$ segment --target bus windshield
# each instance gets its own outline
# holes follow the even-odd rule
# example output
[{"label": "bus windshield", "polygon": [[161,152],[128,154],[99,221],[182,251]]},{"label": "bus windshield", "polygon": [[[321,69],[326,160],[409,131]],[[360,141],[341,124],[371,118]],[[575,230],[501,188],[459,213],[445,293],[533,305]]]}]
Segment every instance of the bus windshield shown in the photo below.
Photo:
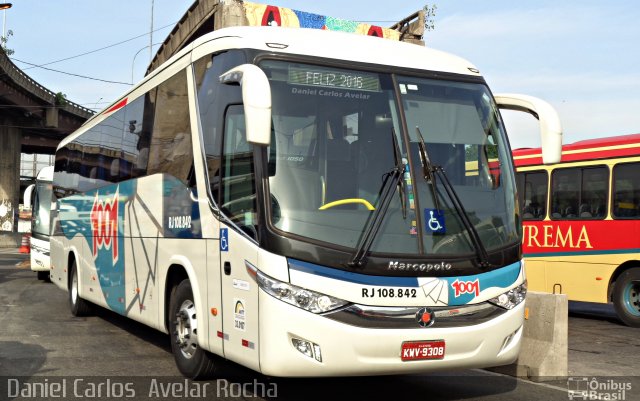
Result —
[{"label": "bus windshield", "polygon": [[42,181],[38,180],[36,183],[34,199],[33,211],[34,217],[32,229],[34,233],[49,236],[50,234],[50,212],[52,192],[52,185],[51,181]]},{"label": "bus windshield", "polygon": [[[270,60],[260,63],[271,82],[273,123],[272,141],[268,151],[268,171],[271,202],[271,224],[280,231],[343,247],[356,248],[376,208],[380,207],[380,197],[385,180],[399,165],[397,151],[399,145],[403,174],[369,250],[374,253],[389,254],[457,255],[477,253],[470,231],[475,231],[485,249],[490,252],[519,241],[513,173],[504,132],[493,101],[484,84],[429,79]],[[441,175],[425,176],[420,149],[421,135],[432,165],[441,168],[463,207],[458,207],[442,183]],[[462,213],[471,224],[464,224]]]}]

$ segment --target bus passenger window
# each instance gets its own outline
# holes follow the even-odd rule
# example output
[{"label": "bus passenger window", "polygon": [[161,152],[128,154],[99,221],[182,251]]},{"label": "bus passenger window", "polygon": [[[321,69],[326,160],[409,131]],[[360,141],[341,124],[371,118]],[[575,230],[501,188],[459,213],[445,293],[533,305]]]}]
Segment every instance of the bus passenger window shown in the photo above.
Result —
[{"label": "bus passenger window", "polygon": [[614,218],[636,218],[640,217],[640,163],[626,163],[616,165],[613,170],[613,198],[612,212]]},{"label": "bus passenger window", "polygon": [[546,202],[548,190],[548,174],[544,171],[529,172],[519,173],[517,182],[519,186],[518,190],[522,204],[522,216],[523,220],[541,220],[545,218],[546,214]]},{"label": "bus passenger window", "polygon": [[241,229],[253,238],[257,240],[257,231],[255,227],[257,223],[256,206],[256,193],[253,152],[252,146],[246,142],[245,125],[243,106],[239,105],[233,105],[228,108],[225,123],[223,146],[221,204],[222,211]]},{"label": "bus passenger window", "polygon": [[183,182],[189,188],[192,184],[189,179],[193,164],[193,154],[191,142],[191,136],[188,101],[186,74],[182,71],[157,87],[156,109],[162,111],[155,114],[152,137],[150,143],[147,174],[164,173],[173,176]]},{"label": "bus passenger window", "polygon": [[604,218],[607,203],[608,185],[608,168],[603,166],[583,168],[567,168],[554,170],[552,177],[552,192],[551,199],[553,219],[581,219]]}]

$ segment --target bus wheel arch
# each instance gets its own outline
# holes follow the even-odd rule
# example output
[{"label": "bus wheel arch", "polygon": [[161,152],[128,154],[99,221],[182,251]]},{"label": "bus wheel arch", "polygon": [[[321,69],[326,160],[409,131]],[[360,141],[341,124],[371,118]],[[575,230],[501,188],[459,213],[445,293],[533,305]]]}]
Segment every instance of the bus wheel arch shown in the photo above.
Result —
[{"label": "bus wheel arch", "polygon": [[607,299],[609,302],[613,302],[613,295],[615,284],[618,279],[625,271],[636,268],[640,268],[640,260],[630,260],[620,264],[612,274],[609,283],[607,295]]},{"label": "bus wheel arch", "polygon": [[165,282],[164,295],[164,327],[169,334],[170,332],[170,313],[169,315],[171,296],[174,288],[178,286],[182,281],[189,278],[188,274],[186,270],[182,265],[176,264],[172,264],[168,269],[166,278]]},{"label": "bus wheel arch", "polygon": [[182,374],[192,379],[203,379],[212,377],[216,368],[212,355],[198,344],[198,325],[201,332],[206,332],[206,318],[201,318],[207,314],[202,310],[196,309],[196,299],[190,278],[186,269],[179,265],[173,265],[168,269],[165,291],[165,324],[170,336],[172,351],[177,366]]},{"label": "bus wheel arch", "polygon": [[70,291],[71,289],[71,270],[70,270],[72,266],[78,266],[78,258],[76,257],[76,253],[73,249],[71,250],[70,250],[67,256],[67,262],[65,268],[65,270],[67,274],[66,280],[67,286],[67,290]]},{"label": "bus wheel arch", "polygon": [[630,327],[640,327],[640,261],[629,261],[618,267],[612,276],[609,288],[610,299],[613,303],[617,314],[621,321]]}]

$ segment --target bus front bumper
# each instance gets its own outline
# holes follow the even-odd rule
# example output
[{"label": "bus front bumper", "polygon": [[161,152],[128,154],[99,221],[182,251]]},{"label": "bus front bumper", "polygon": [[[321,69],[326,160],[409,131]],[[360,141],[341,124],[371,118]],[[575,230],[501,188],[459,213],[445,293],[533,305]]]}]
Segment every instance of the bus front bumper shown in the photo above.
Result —
[{"label": "bus front bumper", "polygon": [[[276,299],[260,290],[260,340],[259,347],[261,372],[266,375],[291,377],[379,375],[417,373],[456,369],[477,368],[504,365],[514,362],[519,355],[523,329],[524,301],[513,309],[480,324],[452,328],[419,327],[417,323],[415,328],[375,328],[359,327],[308,312]],[[401,357],[402,345],[407,341],[445,341],[445,353],[442,359],[402,361]],[[310,356],[299,351],[294,344],[304,340],[318,350]]]}]

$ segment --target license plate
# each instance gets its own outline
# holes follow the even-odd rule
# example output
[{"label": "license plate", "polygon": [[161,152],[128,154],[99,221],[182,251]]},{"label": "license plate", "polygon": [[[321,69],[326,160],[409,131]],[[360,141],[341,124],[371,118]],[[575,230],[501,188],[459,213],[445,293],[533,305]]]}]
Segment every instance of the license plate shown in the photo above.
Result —
[{"label": "license plate", "polygon": [[401,361],[422,360],[434,360],[443,359],[445,354],[445,340],[435,340],[433,341],[421,341],[403,342],[401,349]]}]

